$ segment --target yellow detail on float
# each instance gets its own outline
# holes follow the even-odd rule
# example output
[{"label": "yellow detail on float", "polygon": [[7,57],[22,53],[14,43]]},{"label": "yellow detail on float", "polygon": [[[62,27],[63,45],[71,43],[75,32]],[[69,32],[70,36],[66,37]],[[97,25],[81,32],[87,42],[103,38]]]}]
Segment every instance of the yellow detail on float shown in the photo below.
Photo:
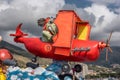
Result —
[{"label": "yellow detail on float", "polygon": [[88,40],[89,39],[90,29],[90,25],[89,24],[85,24],[81,23],[83,24],[78,24],[77,27],[77,31],[78,35],[77,33],[77,38],[80,40]]},{"label": "yellow detail on float", "polygon": [[0,68],[0,80],[6,80],[6,75],[2,72],[2,68]]}]

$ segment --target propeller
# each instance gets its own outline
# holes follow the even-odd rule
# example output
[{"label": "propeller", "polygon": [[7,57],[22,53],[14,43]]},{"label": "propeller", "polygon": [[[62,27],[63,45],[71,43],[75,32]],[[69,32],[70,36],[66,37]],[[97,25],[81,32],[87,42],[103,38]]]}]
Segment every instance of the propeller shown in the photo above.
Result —
[{"label": "propeller", "polygon": [[100,42],[99,46],[100,50],[104,48],[106,48],[106,61],[108,61],[108,52],[112,52],[111,53],[113,52],[110,46],[110,41],[113,31],[112,31],[109,36],[107,40],[106,39],[106,43],[102,42]]},{"label": "propeller", "polygon": [[113,31],[112,31],[109,36],[107,40],[106,41],[106,61],[108,61],[108,52],[110,51],[111,54],[113,52],[110,46],[110,41]]}]

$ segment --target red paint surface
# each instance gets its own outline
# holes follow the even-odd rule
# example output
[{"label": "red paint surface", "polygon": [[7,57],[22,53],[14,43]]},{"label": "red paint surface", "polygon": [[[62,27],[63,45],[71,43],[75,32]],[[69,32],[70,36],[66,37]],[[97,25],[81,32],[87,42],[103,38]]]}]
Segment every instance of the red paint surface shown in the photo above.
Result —
[{"label": "red paint surface", "polygon": [[2,61],[8,59],[12,59],[13,57],[8,50],[4,49],[0,49],[0,60]]},{"label": "red paint surface", "polygon": [[[99,49],[103,48],[105,47],[100,47],[99,43],[102,43],[97,41],[92,41],[88,39],[86,40],[79,40],[75,38],[74,39],[74,35],[76,35],[76,31],[75,31],[77,27],[76,27],[75,23],[78,22],[82,22],[82,20],[78,17],[74,11],[65,11],[65,12],[63,11],[64,14],[61,13],[56,16],[60,18],[56,18],[55,23],[58,27],[59,31],[58,32],[56,41],[53,43],[49,43],[43,42],[39,39],[41,38],[31,38],[23,37],[27,35],[22,32],[20,28],[21,28],[21,24],[17,26],[16,33],[14,34],[10,34],[11,36],[15,36],[14,41],[16,42],[23,43],[28,51],[37,56],[45,58],[49,58],[58,60],[75,61],[79,62],[92,61],[96,61],[94,60],[98,59],[99,55]],[[71,51],[76,48],[90,48],[90,50],[88,51]],[[69,31],[68,33],[65,31],[63,31],[67,29]],[[59,28],[63,26],[68,28]],[[69,16],[73,16],[74,17],[69,17]],[[62,17],[62,18],[60,17],[61,15]],[[69,15],[66,14],[68,13]],[[66,15],[67,17],[64,16]],[[72,22],[71,20],[72,18]],[[68,34],[68,38],[67,36]]]}]

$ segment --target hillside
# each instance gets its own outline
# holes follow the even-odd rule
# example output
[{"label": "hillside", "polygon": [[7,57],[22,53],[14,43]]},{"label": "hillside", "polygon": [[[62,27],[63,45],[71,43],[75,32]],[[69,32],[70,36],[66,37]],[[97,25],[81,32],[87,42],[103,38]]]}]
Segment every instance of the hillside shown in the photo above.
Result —
[{"label": "hillside", "polygon": [[[17,60],[19,66],[24,67],[25,67],[25,64],[30,61],[31,61],[32,57],[33,57],[35,56],[25,50],[21,48],[11,44],[5,41],[1,41],[0,44],[0,49],[5,48],[3,49],[8,49],[10,51],[14,58],[15,59]],[[38,58],[38,62],[42,65],[45,64],[49,64],[51,61],[51,59]]]},{"label": "hillside", "polygon": [[97,61],[93,62],[89,62],[88,64],[93,64],[103,66],[110,67],[111,64],[120,64],[120,47],[116,46],[112,46],[111,49],[112,47],[113,53],[110,53],[109,51],[108,56],[108,61],[106,61],[106,57],[105,53],[106,55],[105,51],[106,53],[105,48],[102,52],[101,50],[100,56]]},{"label": "hillside", "polygon": [[30,53],[25,50],[21,48],[11,44],[5,41],[1,41],[0,44],[0,48],[4,48],[9,50],[12,54],[16,54],[27,57],[31,58],[32,56],[32,54],[28,54]]},{"label": "hillside", "polygon": [[[23,49],[13,45],[5,41],[1,41],[3,42],[0,42],[0,48],[5,48],[9,50],[20,63],[20,64],[24,64],[29,61],[30,61],[30,59],[34,56],[28,52],[27,51]],[[111,47],[113,51],[113,53],[110,53],[109,51],[109,60],[107,63],[105,60],[105,50],[102,51],[100,56],[98,60],[94,62],[87,62],[87,64],[93,64],[103,66],[107,66],[108,67],[112,64],[120,64],[120,58],[119,60],[120,54],[120,47],[112,46],[114,47]],[[39,58],[40,65],[41,64],[49,64],[51,61],[51,59],[49,59]]]}]

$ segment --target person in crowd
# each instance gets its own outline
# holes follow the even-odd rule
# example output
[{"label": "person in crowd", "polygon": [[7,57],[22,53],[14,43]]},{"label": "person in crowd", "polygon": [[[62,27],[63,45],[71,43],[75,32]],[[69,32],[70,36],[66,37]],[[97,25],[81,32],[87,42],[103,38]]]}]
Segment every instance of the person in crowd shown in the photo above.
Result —
[{"label": "person in crowd", "polygon": [[39,63],[37,61],[37,57],[33,57],[31,60],[31,62],[26,63],[26,67],[31,67],[33,69],[37,68],[38,66],[39,68]]},{"label": "person in crowd", "polygon": [[0,80],[6,80],[6,75],[5,75],[7,70],[6,66],[3,64],[1,60],[0,61]]}]

